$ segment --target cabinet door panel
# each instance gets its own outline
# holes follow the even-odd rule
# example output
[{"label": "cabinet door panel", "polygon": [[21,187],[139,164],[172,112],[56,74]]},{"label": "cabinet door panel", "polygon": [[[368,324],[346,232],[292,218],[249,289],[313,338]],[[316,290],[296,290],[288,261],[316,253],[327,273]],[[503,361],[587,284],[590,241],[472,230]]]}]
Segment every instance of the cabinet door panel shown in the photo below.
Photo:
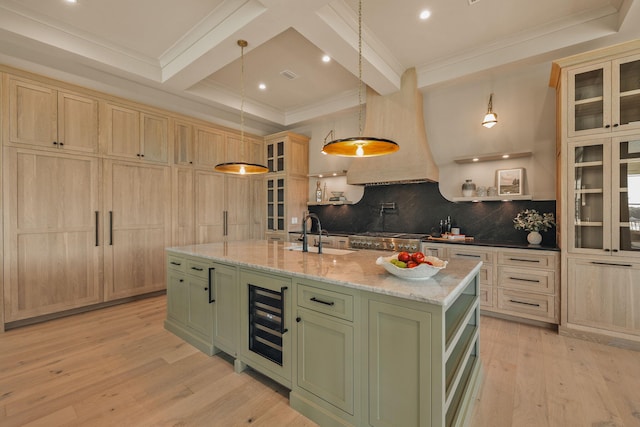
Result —
[{"label": "cabinet door panel", "polygon": [[178,167],[173,170],[173,178],[172,182],[173,188],[172,194],[173,200],[172,206],[173,212],[173,219],[172,223],[173,229],[173,245],[178,246],[190,245],[195,243],[194,183],[194,173],[192,168],[182,168]]},{"label": "cabinet door panel", "polygon": [[140,112],[121,106],[110,104],[106,104],[104,108],[104,117],[101,117],[101,123],[107,149],[107,154],[118,156],[138,159],[141,153],[140,144]]},{"label": "cabinet door panel", "polygon": [[196,156],[196,164],[199,166],[211,167],[224,162],[225,148],[225,135],[222,133],[213,129],[205,128],[197,128],[195,134]]},{"label": "cabinet door panel", "polygon": [[107,218],[104,238],[107,243],[105,257],[105,299],[110,300],[145,293],[164,288],[165,257],[164,250],[170,243],[170,208],[167,202],[167,195],[170,190],[170,172],[168,167],[109,161],[105,165],[105,211],[112,212],[111,221]]},{"label": "cabinet door panel", "polygon": [[144,160],[163,163],[167,163],[168,157],[168,118],[160,116],[152,115],[148,113],[142,113],[141,118],[141,150]]},{"label": "cabinet door panel", "polygon": [[188,307],[187,327],[208,343],[212,343],[213,327],[213,304],[209,302],[209,298],[208,281],[199,278],[187,277],[188,287]]},{"label": "cabinet door panel", "polygon": [[58,96],[58,141],[65,150],[71,150],[90,153],[96,153],[98,150],[98,101],[94,99],[82,96],[61,92]]},{"label": "cabinet door panel", "polygon": [[[407,426],[424,426],[431,425],[432,407],[431,386],[432,378],[431,365],[432,351],[431,314],[378,301],[370,301],[368,310],[369,338],[368,350],[369,354],[369,385],[368,389],[369,415],[369,424],[376,427]],[[411,395],[415,399],[407,399]]]},{"label": "cabinet door panel", "polygon": [[301,321],[297,323],[297,331],[298,345],[297,352],[298,364],[297,381],[299,386],[318,396],[344,411],[353,415],[354,407],[354,345],[353,326],[336,321],[325,315],[318,315],[308,310],[298,309],[298,315]]},{"label": "cabinet door panel", "polygon": [[167,278],[167,317],[172,320],[182,325],[186,325],[187,313],[188,306],[187,303],[187,285],[184,274],[170,271]]},{"label": "cabinet door panel", "polygon": [[9,116],[10,138],[11,142],[50,147],[54,147],[53,142],[57,140],[57,99],[56,90],[17,79],[10,78],[9,91]]},{"label": "cabinet door panel", "polygon": [[251,239],[251,210],[248,205],[251,195],[251,182],[249,177],[244,177],[226,176],[226,194],[227,226],[227,237],[228,241],[239,240]]},{"label": "cabinet door panel", "polygon": [[5,321],[12,321],[60,311],[99,302],[101,298],[100,277],[102,247],[97,245],[96,238],[96,213],[99,208],[98,159],[65,157],[52,153],[33,152],[8,148],[6,152],[6,189],[4,193],[6,242],[4,259],[5,265]]},{"label": "cabinet door panel", "polygon": [[225,180],[223,174],[196,171],[195,179],[196,197],[195,201],[196,205],[196,235],[197,243],[208,243],[222,241],[224,236],[224,219],[223,217],[225,192],[224,188]]},{"label": "cabinet door panel", "polygon": [[568,321],[575,324],[605,329],[610,331],[626,333],[640,336],[640,266],[636,263],[626,263],[614,261],[609,262],[568,259]]},{"label": "cabinet door panel", "polygon": [[213,296],[215,300],[214,306],[213,339],[214,345],[229,354],[234,356],[237,355],[239,330],[238,329],[238,320],[239,312],[238,296],[239,290],[237,280],[236,268],[218,264],[214,264],[215,269],[212,273],[213,285],[214,289]]}]

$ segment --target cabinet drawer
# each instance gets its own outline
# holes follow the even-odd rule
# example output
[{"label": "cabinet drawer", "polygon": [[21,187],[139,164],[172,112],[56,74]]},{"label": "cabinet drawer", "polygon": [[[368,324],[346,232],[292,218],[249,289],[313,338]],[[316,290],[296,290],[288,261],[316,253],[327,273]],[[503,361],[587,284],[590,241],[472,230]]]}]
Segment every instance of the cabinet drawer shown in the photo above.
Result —
[{"label": "cabinet drawer", "polygon": [[527,269],[511,267],[506,267],[500,266],[498,269],[498,286],[513,289],[554,294],[556,290],[555,275],[555,271]]},{"label": "cabinet drawer", "polygon": [[552,269],[556,269],[557,256],[549,254],[537,253],[533,253],[533,251],[524,252],[516,251],[500,251],[498,255],[498,263],[501,265],[515,266]]},{"label": "cabinet drawer", "polygon": [[353,320],[353,296],[332,291],[318,288],[306,285],[298,284],[297,303],[298,306],[307,308],[315,311],[351,321]]},{"label": "cabinet drawer", "polygon": [[524,317],[532,318],[557,323],[557,315],[555,307],[555,298],[551,295],[546,295],[503,289],[499,288],[497,304],[499,309]]},{"label": "cabinet drawer", "polygon": [[446,247],[438,246],[434,246],[423,243],[422,246],[422,251],[425,255],[429,256],[433,256],[437,257],[441,259],[447,258],[447,249]]},{"label": "cabinet drawer", "polygon": [[479,301],[481,306],[484,307],[492,307],[494,306],[493,299],[493,292],[494,288],[491,286],[481,286],[479,292]]},{"label": "cabinet drawer", "polygon": [[492,264],[495,262],[494,257],[494,252],[487,250],[476,249],[466,248],[450,248],[449,251],[449,258],[465,259],[469,259],[483,261],[483,263]]},{"label": "cabinet drawer", "polygon": [[209,275],[209,269],[212,265],[206,262],[187,259],[186,264],[186,273],[202,278],[208,279]]},{"label": "cabinet drawer", "polygon": [[183,258],[178,256],[172,255],[168,255],[167,258],[168,265],[169,269],[173,270],[174,271],[185,272],[186,268],[186,260]]}]

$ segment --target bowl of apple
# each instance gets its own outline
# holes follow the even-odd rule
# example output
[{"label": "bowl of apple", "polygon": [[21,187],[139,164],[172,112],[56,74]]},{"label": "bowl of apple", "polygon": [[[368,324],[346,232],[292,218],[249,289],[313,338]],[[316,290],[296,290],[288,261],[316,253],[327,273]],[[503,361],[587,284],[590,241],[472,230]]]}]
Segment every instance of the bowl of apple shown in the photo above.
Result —
[{"label": "bowl of apple", "polygon": [[390,273],[400,278],[410,280],[424,280],[430,278],[446,267],[448,262],[433,256],[426,256],[420,252],[411,253],[405,252],[400,252],[386,257],[380,257],[376,260],[376,264],[382,266]]}]

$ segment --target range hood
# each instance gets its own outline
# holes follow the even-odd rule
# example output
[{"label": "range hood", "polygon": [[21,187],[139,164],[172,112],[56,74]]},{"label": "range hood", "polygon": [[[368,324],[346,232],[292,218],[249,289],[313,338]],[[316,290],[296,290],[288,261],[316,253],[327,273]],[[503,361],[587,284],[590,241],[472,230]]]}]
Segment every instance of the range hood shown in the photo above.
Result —
[{"label": "range hood", "polygon": [[378,185],[397,183],[437,182],[439,175],[438,168],[433,159],[428,143],[424,123],[422,94],[417,90],[417,79],[415,67],[404,71],[401,81],[401,91],[383,97],[367,87],[366,108],[366,118],[363,135],[369,137],[388,138],[399,144],[400,148],[397,152],[380,157],[354,158],[347,172],[347,184]]}]

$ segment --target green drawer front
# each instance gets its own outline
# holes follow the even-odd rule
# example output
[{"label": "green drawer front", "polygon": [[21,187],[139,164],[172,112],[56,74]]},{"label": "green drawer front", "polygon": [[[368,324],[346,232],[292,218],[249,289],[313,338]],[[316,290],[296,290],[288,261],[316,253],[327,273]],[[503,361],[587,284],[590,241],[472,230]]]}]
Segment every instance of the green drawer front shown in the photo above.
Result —
[{"label": "green drawer front", "polygon": [[297,305],[318,312],[337,317],[346,320],[353,321],[353,296],[332,291],[318,288],[306,285],[299,284],[298,288]]}]

